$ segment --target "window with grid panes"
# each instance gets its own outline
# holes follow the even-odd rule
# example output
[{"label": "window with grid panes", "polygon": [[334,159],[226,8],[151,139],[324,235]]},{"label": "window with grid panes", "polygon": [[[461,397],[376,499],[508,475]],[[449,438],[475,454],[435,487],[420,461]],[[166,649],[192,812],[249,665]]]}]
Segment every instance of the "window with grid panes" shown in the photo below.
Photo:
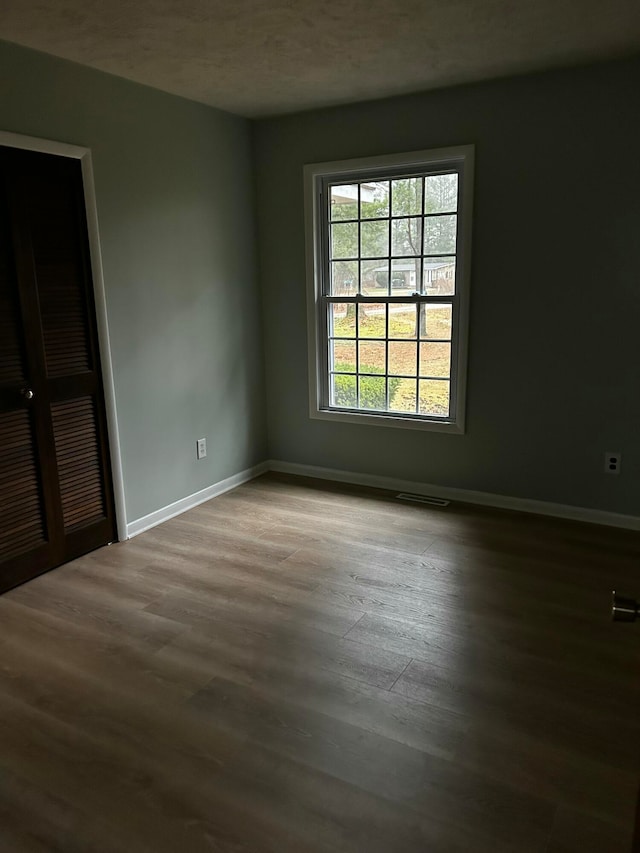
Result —
[{"label": "window with grid panes", "polygon": [[305,167],[309,265],[310,411],[312,417],[463,432],[473,149],[466,147]]}]

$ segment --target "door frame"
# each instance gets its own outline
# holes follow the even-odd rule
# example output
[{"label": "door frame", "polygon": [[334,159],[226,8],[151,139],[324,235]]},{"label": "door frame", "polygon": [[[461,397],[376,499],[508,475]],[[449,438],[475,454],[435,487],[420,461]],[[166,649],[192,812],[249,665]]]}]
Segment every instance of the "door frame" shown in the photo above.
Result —
[{"label": "door frame", "polygon": [[81,165],[83,188],[89,243],[89,248],[102,374],[106,413],[118,539],[122,541],[127,538],[126,509],[113,370],[108,324],[107,310],[98,223],[97,204],[93,172],[91,149],[51,140],[42,139],[0,130],[0,146],[29,150],[79,160]]}]

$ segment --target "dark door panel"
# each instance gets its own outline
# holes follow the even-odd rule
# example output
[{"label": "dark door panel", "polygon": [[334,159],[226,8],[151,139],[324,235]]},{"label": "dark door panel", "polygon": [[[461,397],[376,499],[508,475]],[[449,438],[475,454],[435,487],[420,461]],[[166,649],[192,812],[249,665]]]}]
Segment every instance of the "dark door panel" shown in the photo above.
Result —
[{"label": "dark door panel", "polygon": [[5,509],[0,525],[0,591],[116,538],[114,505],[87,236],[80,164],[76,160],[0,147],[0,506]]}]

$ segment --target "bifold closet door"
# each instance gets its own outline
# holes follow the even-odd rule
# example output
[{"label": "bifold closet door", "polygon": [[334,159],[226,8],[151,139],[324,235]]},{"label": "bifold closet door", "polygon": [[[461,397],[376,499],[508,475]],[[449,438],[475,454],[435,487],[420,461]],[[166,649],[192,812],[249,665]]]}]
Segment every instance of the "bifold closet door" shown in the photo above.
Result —
[{"label": "bifold closet door", "polygon": [[114,505],[90,266],[80,162],[72,159],[0,147],[0,591],[115,539]]}]

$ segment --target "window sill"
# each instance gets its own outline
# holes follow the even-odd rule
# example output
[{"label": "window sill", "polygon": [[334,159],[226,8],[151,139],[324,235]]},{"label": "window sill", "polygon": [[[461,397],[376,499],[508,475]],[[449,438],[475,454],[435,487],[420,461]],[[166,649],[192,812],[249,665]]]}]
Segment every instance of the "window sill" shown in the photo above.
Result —
[{"label": "window sill", "polygon": [[364,426],[377,426],[457,434],[464,434],[465,430],[462,424],[452,420],[425,420],[420,418],[402,417],[387,413],[373,414],[369,412],[365,413],[341,411],[330,409],[319,409],[313,406],[310,410],[310,418],[338,423],[349,423]]}]

